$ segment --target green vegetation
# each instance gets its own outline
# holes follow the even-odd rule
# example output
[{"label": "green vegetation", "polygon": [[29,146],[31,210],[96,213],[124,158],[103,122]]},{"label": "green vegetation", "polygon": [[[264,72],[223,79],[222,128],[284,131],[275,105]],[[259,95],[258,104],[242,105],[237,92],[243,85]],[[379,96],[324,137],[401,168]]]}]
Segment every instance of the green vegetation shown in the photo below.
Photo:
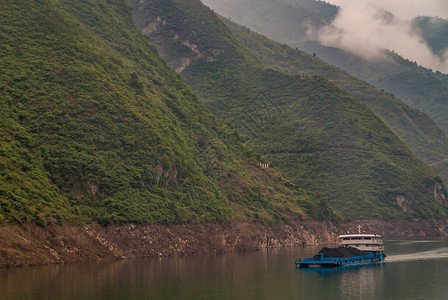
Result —
[{"label": "green vegetation", "polygon": [[[404,142],[395,135],[384,122],[365,105],[320,77],[300,74],[293,76],[264,68],[258,59],[236,40],[222,22],[208,9],[198,1],[166,0],[129,1],[134,8],[134,18],[139,27],[167,60],[182,76],[211,111],[233,124],[237,128],[247,145],[266,156],[268,160],[293,179],[296,184],[321,194],[322,198],[328,201],[345,216],[355,218],[446,217],[446,210],[436,202],[430,191],[434,185],[441,184],[441,180],[433,171],[414,155]],[[170,46],[174,42],[185,47],[177,52]],[[183,62],[182,68],[177,68],[179,60]]]},{"label": "green vegetation", "polygon": [[318,45],[315,43],[303,43],[298,47],[310,52],[315,52],[322,59],[338,67],[363,80],[365,80],[378,88],[386,91],[390,94],[399,98],[405,103],[426,113],[446,132],[448,132],[448,125],[446,116],[448,113],[448,103],[446,96],[446,92],[448,89],[448,76],[437,71],[435,73],[431,70],[419,66],[414,62],[404,59],[395,53],[391,52],[387,53],[389,59],[382,62],[371,62],[351,54],[338,49]]},{"label": "green vegetation", "polygon": [[[373,110],[408,144],[415,154],[421,158],[428,164],[434,167],[443,178],[444,182],[448,183],[448,162],[445,161],[448,156],[448,140],[444,132],[425,114],[408,106],[392,95],[378,90],[369,84],[350,75],[344,71],[326,63],[320,59],[304,52],[276,42],[256,33],[245,27],[236,24],[222,17],[222,20],[240,42],[251,50],[260,60],[264,66],[293,75],[298,74],[302,76],[320,76],[327,79],[349,94],[359,99]],[[411,84],[401,89],[408,92],[410,99],[412,94],[422,94],[430,95],[432,91],[438,91],[441,99],[448,98],[447,91],[443,92],[427,82],[407,79],[400,82],[407,82]],[[434,111],[433,114],[438,114],[440,119],[445,119],[442,111]],[[439,79],[427,73],[427,81]],[[432,103],[428,101],[426,111],[431,110]],[[430,87],[427,91],[426,87]]]},{"label": "green vegetation", "polygon": [[[420,72],[411,70],[387,75],[381,78],[377,82],[377,84],[385,89],[397,91],[397,95],[407,100],[410,105],[428,113],[435,120],[437,120],[438,124],[448,132],[448,83],[432,72]],[[420,100],[425,99],[425,101]]]},{"label": "green vegetation", "polygon": [[299,188],[273,169],[264,170],[257,166],[261,158],[241,143],[237,133],[230,126],[214,116],[201,104],[193,93],[157,54],[156,50],[134,25],[130,9],[123,0],[43,0],[39,1],[5,0],[0,11],[0,167],[0,223],[34,223],[44,226],[50,223],[77,222],[150,222],[215,221],[235,219],[271,221],[312,217],[324,219],[333,217],[332,212],[323,200]]},{"label": "green vegetation", "polygon": [[[441,73],[437,70],[429,70],[392,52],[386,52],[387,59],[371,61],[337,48],[323,46],[316,39],[316,32],[323,26],[330,23],[334,16],[328,13],[335,10],[334,6],[323,1],[305,0],[204,0],[204,3],[215,9],[220,14],[232,20],[274,40],[317,56],[326,62],[344,70],[354,76],[368,82],[374,86],[400,98],[405,103],[426,113],[447,133],[448,127],[446,115],[448,115],[448,102],[444,94],[448,87],[448,75]],[[414,27],[422,32],[422,36],[428,43],[436,55],[443,56],[443,51],[448,43],[447,36],[448,28],[446,20],[430,17],[419,17],[410,22]]]}]

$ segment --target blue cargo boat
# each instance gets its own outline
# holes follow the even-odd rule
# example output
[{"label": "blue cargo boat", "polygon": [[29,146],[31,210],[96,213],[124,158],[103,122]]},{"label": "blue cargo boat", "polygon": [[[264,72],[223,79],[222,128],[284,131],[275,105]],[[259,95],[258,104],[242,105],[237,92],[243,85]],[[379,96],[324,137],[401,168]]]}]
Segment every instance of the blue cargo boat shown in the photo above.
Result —
[{"label": "blue cargo boat", "polygon": [[328,248],[324,247],[321,251],[311,258],[300,259],[295,262],[297,267],[332,267],[352,265],[366,264],[381,263],[386,257],[382,240],[380,235],[372,234],[352,234],[342,235],[338,236],[339,248]]}]

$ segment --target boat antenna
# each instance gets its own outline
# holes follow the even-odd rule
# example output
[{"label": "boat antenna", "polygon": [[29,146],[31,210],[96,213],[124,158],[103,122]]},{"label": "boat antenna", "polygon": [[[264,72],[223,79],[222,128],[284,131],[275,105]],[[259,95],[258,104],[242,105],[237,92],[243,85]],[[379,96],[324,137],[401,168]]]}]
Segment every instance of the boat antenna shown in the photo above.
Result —
[{"label": "boat antenna", "polygon": [[360,235],[361,233],[361,227],[362,229],[361,225],[357,225],[359,226],[357,227],[359,232]]}]

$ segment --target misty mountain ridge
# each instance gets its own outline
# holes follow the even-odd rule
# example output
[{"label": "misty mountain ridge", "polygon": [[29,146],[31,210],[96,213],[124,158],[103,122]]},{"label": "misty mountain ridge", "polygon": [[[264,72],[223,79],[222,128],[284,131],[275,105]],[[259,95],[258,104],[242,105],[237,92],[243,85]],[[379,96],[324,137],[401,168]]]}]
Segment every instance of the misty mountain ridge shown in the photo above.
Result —
[{"label": "misty mountain ridge", "polygon": [[448,183],[448,139],[443,131],[428,115],[410,107],[394,96],[376,89],[371,85],[350,75],[346,72],[304,52],[268,39],[269,38],[255,33],[246,27],[241,26],[225,18],[220,17],[237,39],[254,53],[266,67],[281,71],[291,75],[300,74],[308,74],[314,76],[322,76],[351,95],[359,99],[371,108],[410,146],[413,151],[427,163],[438,171],[444,181]]},{"label": "misty mountain ridge", "polygon": [[[294,47],[305,41],[315,40],[325,46],[340,48],[367,59],[377,61],[389,58],[383,51],[394,51],[403,57],[433,70],[446,73],[448,69],[445,65],[447,44],[433,41],[437,39],[444,39],[444,28],[446,20],[434,17],[417,17],[408,20],[399,18],[391,12],[379,6],[363,1],[353,1],[346,7],[340,7],[324,1],[308,0],[204,0],[203,2],[225,17],[232,18],[237,22],[280,42],[284,42]],[[276,18],[280,18],[281,14],[282,22],[275,24]],[[267,21],[265,27],[258,23],[263,20]],[[440,32],[435,38],[434,31]],[[412,47],[412,52],[405,50]],[[284,32],[278,31],[281,26]],[[421,53],[420,57],[414,54]]]},{"label": "misty mountain ridge", "polygon": [[422,36],[432,50],[436,54],[441,58],[445,58],[448,47],[448,20],[436,17],[420,16],[415,18],[411,21],[413,26],[416,30],[420,30]]},{"label": "misty mountain ridge", "polygon": [[[393,28],[392,33],[397,33],[397,38],[391,37],[391,44],[403,42],[399,37],[412,42],[415,47],[407,49],[412,53],[419,49],[426,53],[428,59],[438,65],[446,62],[433,53],[447,53],[439,50],[446,46],[443,42],[437,49],[433,41],[435,51],[430,50],[423,38],[418,36],[421,32],[430,42],[431,36],[425,33],[424,28],[430,28],[422,22],[419,23],[423,29],[416,30],[416,25],[411,25],[412,21],[403,21],[394,16],[392,22],[394,27],[388,27],[391,20],[391,15],[380,8],[369,10],[370,6],[354,1],[349,3],[359,3],[351,7],[352,14],[345,13],[349,17],[343,18],[340,13],[335,19],[326,19],[319,14],[320,24],[308,22],[311,14],[299,6],[301,1],[297,1],[295,5],[287,4],[281,0],[203,0],[219,13],[272,39],[318,56],[325,61],[348,72],[352,75],[368,82],[376,87],[396,96],[411,106],[429,114],[445,132],[448,132],[448,75],[422,67],[398,51],[384,50],[384,47],[377,43],[383,34],[389,36],[388,29]],[[358,28],[365,20],[370,20],[383,30],[379,31],[371,24],[367,24],[363,32],[368,32],[358,41],[348,33]],[[322,29],[328,29],[327,38],[333,37],[334,47],[324,46],[319,40]],[[441,38],[431,38],[435,40],[445,40],[443,22],[436,23],[440,31],[428,31]],[[355,54],[343,49],[349,49],[355,52],[364,49],[363,55]],[[351,15],[355,16],[359,22],[355,23],[350,20]],[[246,12],[246,17],[241,18],[239,10]],[[343,47],[337,48],[343,41],[348,43]],[[256,6],[249,4],[255,1],[259,4]],[[373,44],[366,40],[372,37]],[[325,2],[317,1],[324,6]],[[359,5],[360,11],[355,10]],[[346,24],[344,20],[351,21]],[[378,15],[379,10],[383,12]]]},{"label": "misty mountain ridge", "polygon": [[325,80],[317,76],[287,75],[283,73],[264,68],[255,55],[239,43],[224,24],[207,8],[198,1],[168,0],[148,0],[144,1],[128,0],[134,9],[134,18],[137,24],[171,66],[177,66],[180,60],[186,62],[178,72],[200,97],[201,101],[214,113],[232,123],[239,131],[244,141],[293,179],[296,184],[317,192],[345,216],[361,218],[398,218],[408,215],[444,214],[443,201],[438,205],[433,189],[428,190],[429,186],[439,185],[439,191],[444,194],[441,180],[435,173],[413,154],[406,144],[393,133],[386,124],[366,106]]},{"label": "misty mountain ridge", "polygon": [[[402,19],[378,4],[368,6],[369,15],[367,16],[372,20],[377,21],[380,25],[385,25],[387,29],[381,32],[382,37],[389,35],[393,35],[396,40],[397,36],[391,29],[397,26],[402,26],[400,31],[404,31],[410,37],[415,36],[417,39],[431,50],[431,54],[435,55],[439,58],[442,65],[446,63],[446,53],[448,49],[447,35],[448,31],[448,20],[438,17],[420,15],[411,19]],[[348,50],[354,54],[377,60],[378,59],[387,59],[387,55],[370,57],[365,55],[365,51],[360,52],[357,48],[349,49],[343,46],[343,41],[339,45],[332,43],[326,43],[329,38],[325,38],[325,32],[332,29],[336,30],[335,37],[329,39],[341,39],[341,32],[348,29],[346,25],[341,29],[335,20],[344,8],[323,1],[309,0],[279,0],[291,4],[298,8],[303,9],[318,15],[326,19],[331,25],[313,29],[308,31],[318,32],[317,40],[326,46],[334,46]],[[384,51],[392,51],[403,57],[426,67],[439,71],[437,67],[434,67],[407,55],[394,47],[389,43],[382,43]],[[359,25],[363,28],[362,24],[367,22],[365,16],[361,14],[357,19]],[[353,33],[358,31],[360,26],[350,26],[354,30],[349,33],[353,39]],[[366,34],[371,41],[373,34]],[[376,26],[374,31],[378,31],[380,26]],[[440,71],[446,72],[445,66]],[[356,13],[360,14],[359,6]],[[355,37],[358,41],[360,37]],[[366,43],[370,48],[370,43]],[[352,12],[349,14],[357,15]]]}]

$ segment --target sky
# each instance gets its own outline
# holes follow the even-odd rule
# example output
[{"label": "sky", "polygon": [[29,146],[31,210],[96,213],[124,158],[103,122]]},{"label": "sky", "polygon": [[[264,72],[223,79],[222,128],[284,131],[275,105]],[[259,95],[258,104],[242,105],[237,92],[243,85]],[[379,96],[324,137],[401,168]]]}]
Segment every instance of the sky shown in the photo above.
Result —
[{"label": "sky", "polygon": [[[393,50],[404,57],[426,67],[448,73],[448,50],[442,59],[434,55],[418,33],[413,31],[408,21],[417,16],[423,15],[428,16],[437,16],[448,20],[448,0],[325,0],[342,8],[332,25],[320,30],[319,39],[323,44],[341,48],[371,60],[384,58],[383,49]],[[396,18],[384,20],[383,16],[385,11],[392,13]]]},{"label": "sky", "polygon": [[437,16],[443,18],[448,19],[448,0],[327,0],[325,1],[342,7],[345,6],[350,5],[350,3],[368,3],[381,7],[399,17],[405,19],[410,19],[416,16],[422,15],[429,16]]}]

